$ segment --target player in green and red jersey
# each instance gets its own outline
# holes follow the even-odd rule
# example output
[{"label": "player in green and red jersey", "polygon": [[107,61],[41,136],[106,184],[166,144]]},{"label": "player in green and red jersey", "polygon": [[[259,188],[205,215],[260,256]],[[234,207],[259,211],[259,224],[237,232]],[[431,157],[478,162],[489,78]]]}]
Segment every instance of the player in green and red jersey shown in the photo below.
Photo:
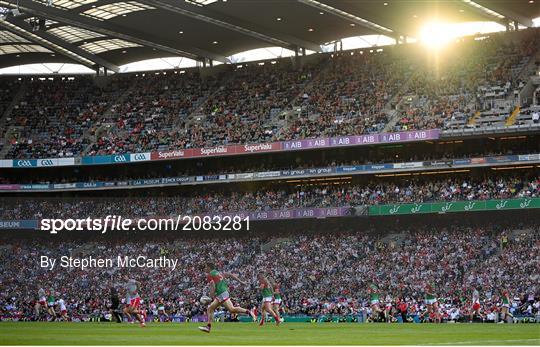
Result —
[{"label": "player in green and red jersey", "polygon": [[503,290],[502,293],[502,297],[501,316],[501,321],[498,323],[503,323],[507,320],[507,316],[513,317],[511,313],[509,312],[510,304],[510,296],[508,290]]},{"label": "player in green and red jersey", "polygon": [[54,322],[56,319],[56,313],[54,308],[56,301],[54,295],[54,290],[50,290],[46,300],[47,300],[47,310],[48,314],[53,318],[51,318]]},{"label": "player in green and red jersey", "polygon": [[[279,313],[282,303],[282,299],[280,287],[278,283],[274,280],[272,280],[273,290],[273,298],[272,307],[275,313],[279,316],[280,316],[280,311]],[[283,318],[281,318],[281,322],[283,322]]]},{"label": "player in green and red jersey", "polygon": [[433,318],[434,322],[438,322],[439,323],[441,322],[441,318],[439,310],[438,302],[431,284],[427,284],[426,286],[425,293],[425,301],[424,299],[427,309],[427,314],[430,319]]},{"label": "player in green and red jersey", "polygon": [[213,299],[207,309],[208,321],[207,326],[199,327],[201,331],[209,333],[211,329],[211,325],[214,317],[214,312],[221,304],[232,314],[243,314],[250,315],[255,322],[256,318],[252,310],[245,309],[241,307],[233,305],[230,299],[228,284],[225,278],[232,278],[244,285],[247,284],[236,275],[231,273],[223,272],[224,273],[219,272],[213,264],[208,263],[205,268],[205,272],[209,273],[207,276],[210,286],[210,295]]},{"label": "player in green and red jersey", "polygon": [[374,321],[378,320],[380,315],[381,310],[380,305],[380,294],[378,288],[375,284],[371,284],[368,289],[368,290],[370,297],[371,316],[371,320]]},{"label": "player in green and red jersey", "polygon": [[270,281],[266,277],[261,271],[258,275],[259,284],[262,291],[261,319],[260,324],[261,326],[264,325],[267,312],[273,316],[278,326],[281,322],[281,319],[278,313],[274,311],[272,306],[274,299],[274,295]]}]

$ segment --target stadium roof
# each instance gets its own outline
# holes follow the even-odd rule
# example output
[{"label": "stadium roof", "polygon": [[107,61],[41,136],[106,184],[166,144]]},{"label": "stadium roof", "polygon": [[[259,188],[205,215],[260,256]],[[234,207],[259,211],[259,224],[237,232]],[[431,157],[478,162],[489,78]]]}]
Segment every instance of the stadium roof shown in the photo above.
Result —
[{"label": "stadium roof", "polygon": [[0,0],[0,67],[46,62],[77,63],[93,68],[100,66],[117,72],[119,65],[151,58],[180,56],[202,61],[227,62],[227,57],[240,52],[263,47],[276,46],[294,50],[320,51],[321,45],[346,37],[376,34],[397,38],[414,37],[422,24],[433,18],[442,18],[448,22],[493,21],[506,25],[517,23],[525,27],[533,26],[532,18],[540,17],[540,0],[456,0],[452,1],[396,0],[376,1],[368,0],[137,0]]}]

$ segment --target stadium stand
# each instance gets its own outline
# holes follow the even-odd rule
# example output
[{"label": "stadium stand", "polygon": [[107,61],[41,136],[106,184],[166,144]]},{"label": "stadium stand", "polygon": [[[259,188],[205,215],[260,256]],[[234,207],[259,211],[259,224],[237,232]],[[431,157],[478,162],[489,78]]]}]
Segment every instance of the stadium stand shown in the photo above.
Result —
[{"label": "stadium stand", "polygon": [[[54,13],[61,18],[49,27],[7,13],[3,28],[31,22],[33,35],[46,38],[56,32],[71,39],[78,62],[90,59],[96,75],[59,74],[0,77],[0,321],[46,321],[50,320],[111,321],[110,289],[117,288],[124,297],[127,282],[137,281],[147,321],[204,322],[208,316],[200,297],[209,294],[204,264],[211,260],[220,271],[237,273],[247,284],[229,281],[233,301],[257,310],[262,302],[258,274],[264,272],[282,287],[284,316],[304,322],[346,321],[363,322],[374,320],[373,287],[380,291],[381,322],[437,322],[437,315],[428,312],[428,286],[435,290],[443,322],[540,322],[540,216],[540,28],[506,21],[508,31],[457,38],[443,50],[428,53],[396,30],[393,45],[344,50],[340,40],[329,43],[335,26],[329,23],[314,48],[309,39],[277,37],[279,33],[222,26],[221,34],[245,49],[264,36],[265,43],[294,39],[295,56],[251,62],[224,59],[235,50],[224,40],[186,44],[188,28],[146,36],[146,28],[136,35],[124,27],[123,39],[107,37],[125,23],[141,25],[125,7],[135,7],[134,12],[165,11],[163,3],[201,13],[224,6],[221,1],[169,1],[91,2],[21,1],[21,11]],[[248,219],[247,230],[129,230],[59,230],[58,235],[42,227],[48,219],[97,219],[115,216],[137,220],[234,216]],[[159,266],[47,269],[37,265],[37,257],[56,257],[63,255],[75,258],[139,255],[153,259],[168,257],[179,261],[174,269]],[[134,57],[161,57],[164,53],[197,59],[197,67],[164,70],[122,73],[116,63],[134,62]],[[67,13],[97,30],[68,30],[60,19]],[[66,304],[67,318],[41,309],[44,294],[52,298],[52,307]],[[339,24],[355,32],[365,22],[339,17]],[[110,6],[110,18],[96,18],[97,6]],[[472,309],[474,293],[479,291],[482,315]],[[217,320],[243,320],[220,309]],[[330,15],[317,9],[314,16],[324,23]],[[116,49],[95,53],[90,49],[109,45]],[[385,27],[370,25],[368,32],[380,33]],[[57,53],[38,52],[52,60]],[[504,313],[507,293],[510,316]],[[309,28],[308,33],[319,35],[319,29]],[[307,6],[299,1],[285,6]],[[236,7],[240,1],[222,1]],[[204,24],[214,29],[215,21]],[[129,306],[126,297],[120,307]]]},{"label": "stadium stand", "polygon": [[[5,154],[7,158],[67,157],[84,155],[111,154],[250,143],[346,135],[356,135],[376,132],[434,128],[449,129],[472,127],[502,127],[517,124],[526,125],[533,124],[532,119],[522,116],[533,110],[527,105],[522,105],[517,97],[526,83],[519,79],[523,71],[529,70],[537,52],[539,35],[536,29],[525,32],[493,35],[480,41],[472,40],[455,44],[459,56],[446,66],[434,66],[424,59],[418,59],[414,48],[398,47],[386,51],[361,54],[360,50],[325,55],[299,69],[285,59],[273,64],[239,66],[225,73],[202,77],[198,72],[113,76],[106,86],[98,86],[89,78],[79,76],[65,80],[45,78],[23,82],[25,93],[15,106],[7,121],[9,148]],[[391,102],[396,96],[398,101],[395,106]]]}]

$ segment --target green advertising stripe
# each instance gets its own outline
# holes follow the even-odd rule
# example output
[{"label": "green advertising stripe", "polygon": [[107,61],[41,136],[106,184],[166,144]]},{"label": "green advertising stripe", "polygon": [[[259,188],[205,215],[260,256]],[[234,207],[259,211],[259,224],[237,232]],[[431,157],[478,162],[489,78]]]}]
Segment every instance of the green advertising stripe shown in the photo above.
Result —
[{"label": "green advertising stripe", "polygon": [[395,204],[369,206],[369,216],[386,215],[398,215],[413,214],[459,212],[486,211],[540,208],[540,198],[523,198],[519,199],[487,200],[463,201],[439,202],[429,203]]}]

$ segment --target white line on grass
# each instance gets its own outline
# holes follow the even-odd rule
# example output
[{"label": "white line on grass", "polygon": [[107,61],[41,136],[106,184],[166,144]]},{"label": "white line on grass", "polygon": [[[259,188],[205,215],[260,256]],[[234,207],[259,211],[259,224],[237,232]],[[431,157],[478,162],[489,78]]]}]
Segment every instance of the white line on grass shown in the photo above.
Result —
[{"label": "white line on grass", "polygon": [[460,341],[458,342],[454,341],[439,343],[434,343],[420,344],[423,345],[454,345],[471,344],[478,345],[478,344],[482,345],[486,343],[499,342],[527,342],[536,341],[540,342],[540,339],[499,339],[497,340],[478,340],[464,341]]}]

